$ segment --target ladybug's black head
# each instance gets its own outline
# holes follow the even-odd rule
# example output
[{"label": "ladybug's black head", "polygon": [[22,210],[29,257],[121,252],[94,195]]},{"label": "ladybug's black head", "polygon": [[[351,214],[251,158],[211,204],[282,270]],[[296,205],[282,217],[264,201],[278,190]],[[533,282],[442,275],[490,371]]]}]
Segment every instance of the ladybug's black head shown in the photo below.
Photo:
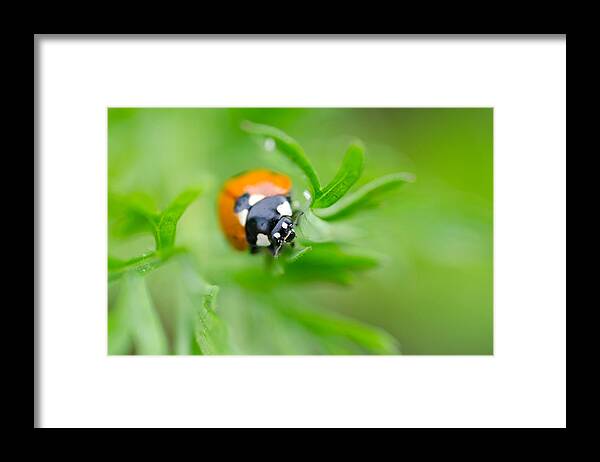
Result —
[{"label": "ladybug's black head", "polygon": [[284,243],[291,243],[295,237],[294,225],[292,219],[292,212],[289,196],[279,195],[265,197],[245,194],[238,199],[234,210],[245,228],[246,238],[252,252],[256,252],[261,247],[267,247],[274,255],[278,254]]},{"label": "ladybug's black head", "polygon": [[271,242],[274,247],[274,253],[276,256],[284,243],[291,243],[294,239],[296,235],[294,230],[294,226],[292,220],[288,217],[284,215],[277,223],[273,229],[271,233]]}]

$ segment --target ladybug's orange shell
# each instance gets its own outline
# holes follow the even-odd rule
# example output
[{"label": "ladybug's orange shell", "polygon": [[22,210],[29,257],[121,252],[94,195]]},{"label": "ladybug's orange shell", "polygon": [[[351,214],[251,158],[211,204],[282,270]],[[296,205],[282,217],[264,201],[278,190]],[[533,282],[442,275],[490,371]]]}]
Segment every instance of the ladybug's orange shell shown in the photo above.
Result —
[{"label": "ladybug's orange shell", "polygon": [[219,195],[218,202],[218,212],[221,227],[227,238],[234,248],[241,250],[247,249],[248,245],[244,228],[240,223],[234,211],[235,203],[237,199],[245,193],[252,194],[258,194],[268,197],[276,195],[288,195],[291,190],[292,184],[289,177],[268,170],[260,169],[242,173],[232,178],[225,183]]}]

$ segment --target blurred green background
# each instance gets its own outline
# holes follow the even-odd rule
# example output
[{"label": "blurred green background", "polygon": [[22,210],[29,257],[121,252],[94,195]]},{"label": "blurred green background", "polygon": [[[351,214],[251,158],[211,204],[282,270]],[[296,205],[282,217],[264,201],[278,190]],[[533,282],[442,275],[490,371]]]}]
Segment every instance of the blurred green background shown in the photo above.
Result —
[{"label": "blurred green background", "polygon": [[[311,109],[216,109],[110,108],[108,112],[108,193],[127,194],[140,191],[154,198],[160,208],[165,206],[186,187],[199,185],[204,191],[182,217],[177,229],[177,244],[187,246],[198,261],[198,270],[206,281],[219,286],[218,311],[228,326],[232,354],[312,354],[311,339],[269,314],[270,295],[262,296],[243,287],[235,278],[236,271],[265,265],[262,257],[234,251],[222,236],[216,213],[216,199],[222,183],[231,176],[247,169],[266,167],[289,174],[294,180],[294,194],[301,194],[307,184],[295,166],[276,153],[265,151],[260,143],[239,129],[243,119],[282,128],[302,145],[325,184],[335,175],[349,140],[358,137],[366,146],[365,171],[358,185],[388,173],[402,171],[415,173],[418,180],[389,195],[380,206],[339,224],[349,228],[348,243],[380,256],[380,266],[359,274],[351,285],[343,286],[324,281],[283,287],[278,297],[318,310],[340,314],[386,330],[398,340],[402,354],[431,355],[485,355],[493,353],[493,110],[489,108]],[[147,286],[170,342],[175,331],[173,312],[179,296],[176,271],[169,264],[147,275]],[[119,236],[111,230],[109,218],[109,256],[126,259],[154,249],[151,235]],[[114,304],[119,291],[117,284],[109,284],[109,310]]]}]

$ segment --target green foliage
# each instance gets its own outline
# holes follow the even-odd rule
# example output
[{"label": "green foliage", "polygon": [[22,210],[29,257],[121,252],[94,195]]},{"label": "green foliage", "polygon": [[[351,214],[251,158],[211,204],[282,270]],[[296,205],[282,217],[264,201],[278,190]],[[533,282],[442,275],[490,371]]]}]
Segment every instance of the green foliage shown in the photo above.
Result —
[{"label": "green foliage", "polygon": [[282,277],[286,283],[308,283],[324,281],[347,285],[352,282],[356,273],[365,271],[374,268],[378,265],[378,260],[374,257],[364,253],[349,252],[334,242],[327,243],[311,243],[310,252],[302,253],[285,261],[285,272]]},{"label": "green foliage", "polygon": [[286,157],[300,168],[309,180],[309,184],[313,197],[319,197],[321,187],[320,182],[316,172],[300,144],[291,137],[282,131],[274,127],[260,124],[256,124],[245,120],[242,124],[242,129],[251,134],[263,136],[268,140],[272,140],[275,144],[276,149],[286,156]]},{"label": "green foliage", "polygon": [[353,193],[349,193],[351,188],[359,179],[362,174],[364,162],[364,147],[360,141],[356,140],[350,144],[336,175],[325,187],[321,187],[316,171],[309,160],[300,144],[284,132],[274,127],[245,121],[242,125],[242,129],[249,133],[266,137],[275,143],[275,147],[304,172],[308,180],[312,195],[311,208],[320,211],[316,213],[322,218],[328,220],[335,220],[348,217],[358,210],[372,206],[386,194],[404,184],[415,180],[414,175],[409,173],[397,173],[384,176],[365,185]]},{"label": "green foliage", "polygon": [[108,200],[109,222],[112,235],[118,238],[124,238],[141,233],[150,232],[154,234],[160,215],[156,206],[152,198],[142,193],[134,193],[127,195],[122,195],[111,193]]},{"label": "green foliage", "polygon": [[310,251],[312,250],[312,246],[306,246],[295,251],[289,256],[287,262],[292,263],[296,261],[302,257],[305,253]]},{"label": "green foliage", "polygon": [[179,195],[174,200],[160,215],[156,229],[157,243],[157,250],[168,249],[174,245],[176,232],[177,223],[188,206],[200,195],[200,189],[190,189],[183,192]]},{"label": "green foliage", "polygon": [[108,265],[108,278],[111,282],[116,280],[129,272],[135,272],[142,275],[158,268],[169,261],[173,256],[184,253],[186,249],[173,247],[163,250],[159,250],[147,253],[140,256],[125,260],[118,259],[114,257],[109,256]]},{"label": "green foliage", "polygon": [[387,355],[400,353],[399,344],[393,337],[383,330],[335,314],[319,312],[311,308],[291,306],[285,303],[277,303],[276,308],[281,314],[297,323],[323,342],[324,348],[333,354],[337,353],[348,354],[347,344],[348,342],[359,348],[363,353],[372,354]]},{"label": "green foliage", "polygon": [[364,147],[357,142],[350,145],[344,158],[337,174],[328,185],[324,187],[321,193],[316,199],[313,204],[313,208],[325,208],[331,206],[343,197],[361,176],[363,170],[364,160]]},{"label": "green foliage", "polygon": [[125,237],[143,232],[151,232],[155,239],[157,250],[169,249],[174,245],[177,223],[186,209],[199,195],[201,191],[197,188],[191,188],[183,192],[174,199],[170,205],[161,212],[159,212],[153,200],[146,195],[139,193],[133,193],[129,195],[118,195],[113,193],[109,195],[109,217],[112,217],[112,223],[113,233],[120,237]]},{"label": "green foliage", "polygon": [[109,354],[127,354],[132,345],[136,354],[149,355],[160,355],[168,353],[167,338],[163,330],[159,316],[156,312],[147,290],[144,278],[135,272],[128,272],[120,287],[118,299],[113,310],[109,312],[108,327],[108,336]]},{"label": "green foliage", "polygon": [[184,290],[187,309],[191,315],[191,323],[186,326],[191,327],[198,347],[198,354],[208,355],[225,354],[229,351],[226,325],[217,313],[217,298],[219,291],[219,287],[208,283],[199,276],[199,270],[190,257],[182,266],[181,273],[181,280]]},{"label": "green foliage", "polygon": [[155,240],[156,250],[125,260],[109,255],[108,263],[109,281],[113,281],[130,271],[144,274],[161,266],[175,255],[185,252],[185,249],[174,247],[177,223],[187,208],[200,195],[200,189],[192,188],[186,190],[177,196],[166,209],[159,213],[151,198],[141,194],[119,195],[113,194],[109,196],[109,216],[113,215],[113,228],[117,228],[116,234],[120,237],[125,237],[143,232],[151,232]]},{"label": "green foliage", "polygon": [[407,173],[396,173],[381,177],[366,184],[354,192],[344,197],[340,201],[328,208],[314,212],[321,218],[330,221],[349,217],[353,214],[363,209],[371,208],[376,205],[384,197],[386,193],[390,192],[409,182],[414,182],[414,176]]},{"label": "green foliage", "polygon": [[261,269],[254,266],[240,270],[235,273],[235,281],[249,290],[256,292],[266,292],[287,286],[299,286],[303,284],[325,283],[343,285],[350,285],[358,274],[377,267],[379,263],[378,258],[363,251],[346,248],[335,242],[329,242],[323,243],[314,242],[296,250],[287,249],[277,260],[269,256],[265,268]]},{"label": "green foliage", "polygon": [[[169,350],[167,338],[147,290],[143,276],[160,267],[176,255],[189,256],[184,248],[175,246],[177,223],[187,208],[200,194],[200,189],[188,189],[177,196],[169,206],[160,213],[155,211],[148,198],[136,194],[128,196],[112,196],[112,210],[127,216],[123,222],[137,223],[119,227],[120,235],[127,230],[132,234],[142,231],[153,232],[157,250],[126,260],[108,256],[109,281],[121,280],[118,299],[115,306],[109,313],[108,329],[109,335],[109,354],[127,354],[133,347],[136,354],[167,354]],[[218,287],[207,284],[196,276],[196,272],[189,269],[189,259],[183,266],[184,285],[178,310],[174,348],[176,354],[221,354],[227,352],[226,327],[216,313],[215,303]],[[197,345],[190,345],[192,324]]]},{"label": "green foliage", "polygon": [[196,313],[195,328],[195,335],[202,354],[227,354],[227,337],[226,326],[216,313],[216,300],[219,289],[217,286],[209,286],[205,294],[202,295],[201,303],[199,303]]}]

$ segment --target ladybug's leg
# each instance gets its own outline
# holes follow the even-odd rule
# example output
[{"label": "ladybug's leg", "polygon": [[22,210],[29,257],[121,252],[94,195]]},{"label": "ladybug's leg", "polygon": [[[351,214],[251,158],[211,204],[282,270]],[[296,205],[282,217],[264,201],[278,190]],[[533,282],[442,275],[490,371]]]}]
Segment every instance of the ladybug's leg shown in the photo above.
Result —
[{"label": "ladybug's leg", "polygon": [[292,216],[293,223],[295,227],[298,223],[298,222],[302,215],[304,215],[304,212],[300,210],[295,210]]},{"label": "ladybug's leg", "polygon": [[252,246],[250,246],[250,252],[251,254],[255,254],[259,252],[259,247],[254,245]]}]

